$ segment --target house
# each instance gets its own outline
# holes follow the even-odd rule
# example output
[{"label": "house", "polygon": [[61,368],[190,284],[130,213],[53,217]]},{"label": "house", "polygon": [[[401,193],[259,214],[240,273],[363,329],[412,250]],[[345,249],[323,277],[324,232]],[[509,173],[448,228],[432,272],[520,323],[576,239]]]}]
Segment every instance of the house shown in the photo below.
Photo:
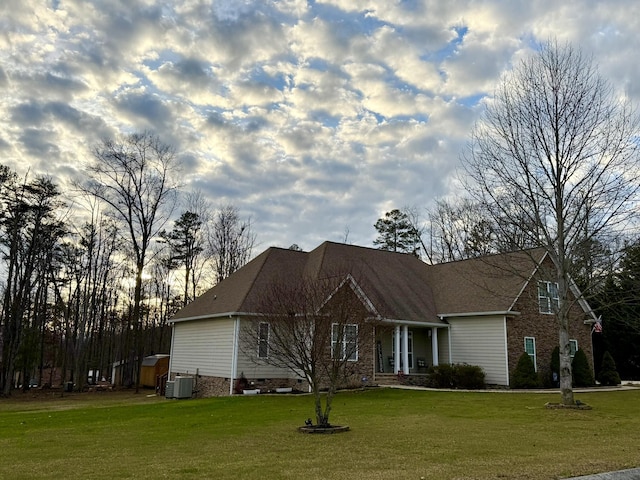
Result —
[{"label": "house", "polygon": [[[430,366],[445,363],[466,363],[482,367],[488,384],[508,386],[519,357],[526,350],[543,378],[550,378],[549,366],[552,351],[558,343],[558,330],[553,309],[558,304],[557,285],[544,272],[550,263],[542,250],[531,250],[434,265],[428,265],[411,255],[331,242],[325,242],[310,252],[270,248],[178,312],[170,321],[172,328],[169,379],[179,375],[195,375],[199,396],[232,394],[235,380],[242,375],[259,387],[288,386],[304,387],[305,381],[293,373],[256,361],[259,352],[252,358],[239,348],[241,326],[257,314],[258,297],[278,277],[294,283],[304,277],[319,278],[338,269],[355,272],[353,287],[363,305],[378,325],[371,357],[359,359],[369,382],[378,382],[386,375],[421,375]],[[596,319],[584,300],[575,300],[571,307],[570,333],[572,349],[582,348],[592,360],[591,326]]]}]

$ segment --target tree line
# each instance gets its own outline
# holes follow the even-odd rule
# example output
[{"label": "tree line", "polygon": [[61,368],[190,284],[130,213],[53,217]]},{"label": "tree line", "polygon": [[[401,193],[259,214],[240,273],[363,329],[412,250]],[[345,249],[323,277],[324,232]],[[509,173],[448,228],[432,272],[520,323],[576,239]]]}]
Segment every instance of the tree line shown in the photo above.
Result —
[{"label": "tree line", "polygon": [[52,179],[43,175],[21,177],[5,165],[0,165],[0,344],[1,351],[0,394],[7,396],[18,386],[27,389],[31,385],[53,385],[63,381],[81,390],[88,382],[109,379],[114,361],[123,364],[122,383],[138,386],[140,364],[146,354],[169,352],[170,336],[167,321],[175,311],[246,263],[250,257],[256,239],[250,219],[244,219],[234,205],[213,207],[200,192],[185,192],[179,182],[180,169],[174,150],[150,132],[144,132],[104,140],[94,146],[92,159],[83,166],[84,175],[76,179],[66,195]]}]

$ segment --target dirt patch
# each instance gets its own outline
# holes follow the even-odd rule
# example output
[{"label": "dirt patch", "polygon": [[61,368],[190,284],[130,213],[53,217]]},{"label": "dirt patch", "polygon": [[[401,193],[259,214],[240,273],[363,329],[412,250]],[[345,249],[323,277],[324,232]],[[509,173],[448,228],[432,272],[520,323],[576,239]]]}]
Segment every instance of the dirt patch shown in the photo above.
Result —
[{"label": "dirt patch", "polygon": [[341,433],[349,431],[351,429],[347,426],[303,426],[298,429],[301,433],[314,434],[328,434]]},{"label": "dirt patch", "polygon": [[567,405],[559,403],[546,403],[545,406],[548,409],[561,409],[584,410],[590,410],[593,408],[592,407],[588,405],[583,403],[571,405]]}]

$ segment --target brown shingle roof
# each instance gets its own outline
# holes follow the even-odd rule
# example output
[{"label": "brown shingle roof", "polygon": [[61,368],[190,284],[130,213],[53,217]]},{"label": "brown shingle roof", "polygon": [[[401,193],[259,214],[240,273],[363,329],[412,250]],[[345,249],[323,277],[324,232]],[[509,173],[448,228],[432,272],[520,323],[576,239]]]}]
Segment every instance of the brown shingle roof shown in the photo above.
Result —
[{"label": "brown shingle roof", "polygon": [[541,249],[537,249],[489,256],[428,266],[429,283],[432,289],[439,315],[465,314],[483,312],[508,312],[537,268],[537,264],[543,259],[544,253]]},{"label": "brown shingle roof", "polygon": [[[293,282],[304,277],[318,278],[350,272],[377,314],[384,319],[439,323],[438,315],[458,313],[508,311],[520,292],[529,272],[533,272],[535,262],[526,254],[509,254],[430,266],[411,255],[331,242],[325,242],[309,253],[272,247],[182,309],[173,317],[174,321],[202,318],[238,313],[251,313],[263,289],[269,282],[285,280]],[[518,271],[526,272],[519,276],[513,273],[514,265]]]}]

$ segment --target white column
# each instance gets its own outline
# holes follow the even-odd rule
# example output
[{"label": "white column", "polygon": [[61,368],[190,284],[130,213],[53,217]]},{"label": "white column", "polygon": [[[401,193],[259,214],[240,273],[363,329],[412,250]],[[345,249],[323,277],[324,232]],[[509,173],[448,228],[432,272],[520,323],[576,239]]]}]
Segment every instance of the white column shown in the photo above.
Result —
[{"label": "white column", "polygon": [[402,338],[403,342],[402,349],[403,367],[403,371],[405,374],[409,374],[409,366],[410,368],[409,362],[408,347],[409,343],[408,338],[408,326],[404,324],[403,329],[403,333]]},{"label": "white column", "polygon": [[400,364],[400,326],[395,326],[394,344],[395,342],[394,349],[395,349],[394,354],[394,374],[398,375]]},{"label": "white column", "polygon": [[432,341],[432,362],[433,366],[438,366],[439,364],[438,359],[439,355],[438,348],[438,328],[434,327],[432,329],[432,333],[431,337]]}]

